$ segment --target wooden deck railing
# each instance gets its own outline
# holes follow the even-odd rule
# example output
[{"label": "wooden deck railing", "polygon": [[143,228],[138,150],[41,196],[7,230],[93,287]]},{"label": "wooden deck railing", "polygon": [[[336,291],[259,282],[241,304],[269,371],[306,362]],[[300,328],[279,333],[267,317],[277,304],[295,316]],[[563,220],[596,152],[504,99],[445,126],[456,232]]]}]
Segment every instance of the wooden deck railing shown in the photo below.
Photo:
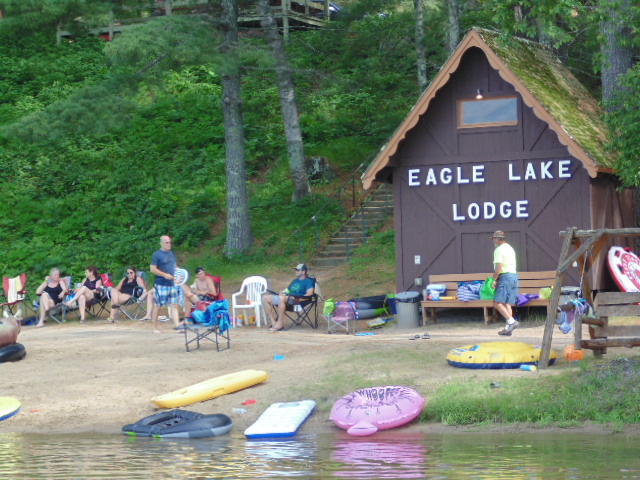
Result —
[{"label": "wooden deck railing", "polygon": [[[300,25],[316,27],[324,26],[330,19],[330,0],[319,1],[309,0],[270,0],[274,18],[282,27],[284,39],[288,38],[290,29]],[[104,38],[109,41],[113,39],[115,35],[131,27],[160,16],[180,14],[187,15],[199,15],[203,14],[202,7],[206,5],[190,0],[157,0],[155,4],[147,9],[141,11],[142,15],[135,18],[117,18],[111,13],[108,25],[90,29],[90,33]],[[256,2],[250,2],[251,8],[239,8],[238,25],[259,25],[261,17],[258,12]],[[73,36],[70,31],[65,30],[60,24],[57,29],[56,38],[57,43],[61,43],[61,38]]]}]

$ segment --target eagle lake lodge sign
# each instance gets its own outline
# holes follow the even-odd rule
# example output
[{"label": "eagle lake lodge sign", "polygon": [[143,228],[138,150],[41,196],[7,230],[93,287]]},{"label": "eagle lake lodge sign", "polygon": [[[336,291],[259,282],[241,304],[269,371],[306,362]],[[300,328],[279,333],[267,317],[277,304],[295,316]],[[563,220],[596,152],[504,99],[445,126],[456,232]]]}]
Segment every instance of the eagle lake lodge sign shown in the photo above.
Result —
[{"label": "eagle lake lodge sign", "polygon": [[[408,170],[408,187],[415,187],[457,184],[457,185],[485,183],[487,179],[485,175],[486,169],[484,164],[465,166],[432,168],[413,168]],[[491,220],[495,218],[509,219],[514,218],[528,218],[530,214],[528,208],[530,200],[520,199],[515,201],[503,200],[496,200],[474,201],[465,206],[458,203],[452,203],[452,220],[458,222],[469,220]],[[519,171],[518,166],[511,161],[507,165],[509,182],[522,182],[552,180],[556,178],[571,178],[571,160],[561,160],[556,162],[550,161],[527,162],[523,173]]]}]

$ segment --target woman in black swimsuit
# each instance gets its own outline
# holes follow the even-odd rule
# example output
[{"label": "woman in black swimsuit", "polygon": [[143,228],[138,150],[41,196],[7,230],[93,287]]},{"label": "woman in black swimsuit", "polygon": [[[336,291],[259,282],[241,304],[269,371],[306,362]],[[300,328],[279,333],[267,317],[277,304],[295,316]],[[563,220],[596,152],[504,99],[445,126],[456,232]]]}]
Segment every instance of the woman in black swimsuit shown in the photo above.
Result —
[{"label": "woman in black swimsuit", "polygon": [[95,297],[95,296],[100,294],[98,289],[102,287],[102,280],[97,271],[95,266],[92,265],[87,267],[85,272],[86,276],[85,280],[82,283],[81,287],[77,289],[73,298],[65,303],[66,307],[70,307],[77,301],[80,314],[80,323],[85,323],[86,303]]},{"label": "woman in black swimsuit", "polygon": [[138,277],[135,269],[128,267],[126,277],[122,279],[118,285],[111,290],[111,314],[107,321],[113,324],[119,306],[127,302],[133,294],[136,287],[142,287],[142,296],[146,291],[146,287],[142,278]]},{"label": "woman in black swimsuit", "polygon": [[68,290],[65,280],[60,278],[60,270],[57,268],[53,268],[42,284],[36,289],[36,294],[40,296],[40,300],[39,321],[36,326],[38,328],[43,327],[47,311],[56,305],[61,303],[68,291]]}]

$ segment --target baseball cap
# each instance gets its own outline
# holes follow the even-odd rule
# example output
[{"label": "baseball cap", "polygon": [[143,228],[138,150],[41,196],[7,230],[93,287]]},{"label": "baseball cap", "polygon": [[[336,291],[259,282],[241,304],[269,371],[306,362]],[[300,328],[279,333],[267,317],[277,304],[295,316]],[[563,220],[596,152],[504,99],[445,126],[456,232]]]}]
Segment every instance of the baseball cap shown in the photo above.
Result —
[{"label": "baseball cap", "polygon": [[504,232],[497,230],[499,231],[495,231],[491,236],[492,239],[505,239],[506,236]]},{"label": "baseball cap", "polygon": [[301,271],[300,270],[308,271],[308,266],[307,268],[306,264],[300,263],[295,268],[295,270]]}]

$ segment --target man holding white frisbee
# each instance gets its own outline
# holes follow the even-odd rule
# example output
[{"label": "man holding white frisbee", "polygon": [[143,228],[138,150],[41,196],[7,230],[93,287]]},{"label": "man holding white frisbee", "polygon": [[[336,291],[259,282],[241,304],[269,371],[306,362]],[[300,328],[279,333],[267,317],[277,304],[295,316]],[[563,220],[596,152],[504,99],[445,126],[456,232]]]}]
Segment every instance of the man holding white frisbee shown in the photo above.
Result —
[{"label": "man holding white frisbee", "polygon": [[172,242],[169,236],[165,235],[161,237],[161,248],[153,254],[150,267],[150,271],[155,275],[154,288],[154,294],[155,304],[153,307],[152,316],[154,327],[154,333],[160,333],[158,326],[158,321],[159,309],[168,305],[173,322],[175,330],[180,330],[179,312],[178,305],[182,306],[184,301],[181,287],[175,285],[176,265],[176,259],[172,249]]}]

